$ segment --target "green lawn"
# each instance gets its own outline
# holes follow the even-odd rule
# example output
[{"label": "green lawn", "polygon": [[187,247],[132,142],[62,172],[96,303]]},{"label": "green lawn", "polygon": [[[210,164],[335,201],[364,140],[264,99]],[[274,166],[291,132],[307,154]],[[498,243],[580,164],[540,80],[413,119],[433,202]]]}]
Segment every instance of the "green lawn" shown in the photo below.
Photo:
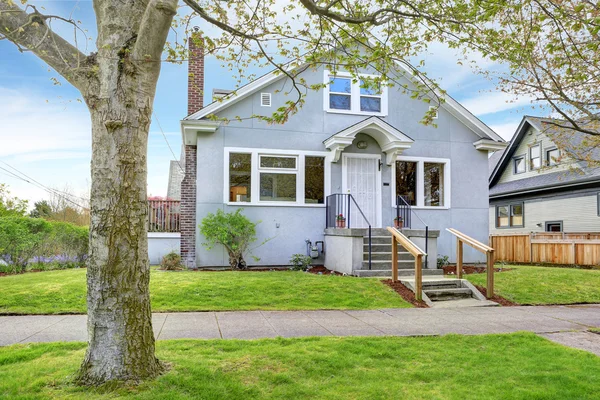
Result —
[{"label": "green lawn", "polygon": [[[580,269],[507,265],[506,268],[514,268],[513,270],[499,273],[495,273],[495,293],[517,303],[525,305],[594,303],[600,303],[600,270],[584,270]],[[468,280],[475,284],[486,286],[486,273],[465,275]]]},{"label": "green lawn", "polygon": [[270,339],[249,341],[227,340],[208,341],[188,340],[158,342],[158,357],[172,364],[170,372],[152,382],[145,383],[138,387],[116,387],[85,390],[69,384],[84,354],[85,343],[61,343],[12,346],[0,349],[0,397],[14,399],[84,398],[89,399],[133,398],[140,399],[388,399],[598,399],[600,383],[600,358],[589,353],[564,347],[528,333],[508,335],[423,337],[403,338],[328,338]]},{"label": "green lawn", "polygon": [[[399,296],[377,279],[363,279],[350,277],[317,275],[290,271],[280,272],[196,272],[190,271],[166,272],[153,269],[151,275],[151,294],[153,311],[160,312],[179,311],[240,310],[304,310],[327,309],[366,309],[412,307]],[[86,313],[86,295],[85,270],[76,269],[33,273],[0,277],[0,314],[41,314]]]}]

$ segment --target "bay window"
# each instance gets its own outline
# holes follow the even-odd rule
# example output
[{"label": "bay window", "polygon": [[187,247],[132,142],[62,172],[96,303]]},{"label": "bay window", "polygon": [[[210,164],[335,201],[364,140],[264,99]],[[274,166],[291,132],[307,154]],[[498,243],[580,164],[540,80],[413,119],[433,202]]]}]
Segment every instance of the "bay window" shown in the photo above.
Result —
[{"label": "bay window", "polygon": [[450,160],[446,159],[415,158],[409,157],[399,157],[393,169],[393,176],[395,190],[393,204],[396,204],[396,196],[402,196],[409,205],[424,208],[450,208]]},{"label": "bay window", "polygon": [[229,178],[226,184],[227,192],[224,202],[233,203],[243,202],[252,205],[315,205],[324,204],[325,196],[325,175],[326,171],[325,154],[321,152],[308,152],[279,150],[226,148],[226,168],[225,175]]}]

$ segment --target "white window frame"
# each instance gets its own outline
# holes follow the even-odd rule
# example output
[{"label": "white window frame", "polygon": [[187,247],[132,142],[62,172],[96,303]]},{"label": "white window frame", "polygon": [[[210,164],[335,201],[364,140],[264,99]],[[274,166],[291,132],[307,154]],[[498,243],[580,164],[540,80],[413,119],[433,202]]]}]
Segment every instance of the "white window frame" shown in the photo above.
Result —
[{"label": "white window frame", "polygon": [[[438,210],[447,210],[451,208],[451,163],[450,159],[421,157],[405,156],[397,156],[396,161],[417,162],[417,172],[416,205],[411,207],[415,209]],[[425,206],[424,187],[424,177],[425,173],[424,168],[424,163],[433,163],[444,164],[444,206]],[[396,208],[396,168],[394,163],[392,168],[392,176],[391,180],[393,187],[391,191],[392,195],[392,208]]]},{"label": "white window frame", "polygon": [[[381,96],[373,95],[361,95],[360,90],[360,77],[371,78],[377,78],[377,75],[359,74],[357,78],[357,82],[352,82],[353,77],[350,73],[339,71],[334,74],[328,70],[324,70],[324,79],[325,87],[323,91],[324,95],[323,99],[324,103],[324,110],[329,113],[334,113],[358,115],[383,116],[387,116],[388,112],[388,89],[382,82],[381,87]],[[351,79],[351,91],[350,95],[351,99],[351,106],[350,110],[334,109],[329,107],[330,102],[329,97],[330,93],[329,86],[332,77],[348,79]],[[360,111],[360,96],[367,97],[381,97],[381,108],[380,112]]]},{"label": "white window frame", "polygon": [[[308,156],[324,157],[324,195],[326,198],[330,194],[330,182],[331,184],[330,167],[331,161],[329,152],[274,149],[250,148],[224,147],[224,182],[223,203],[228,205],[245,207],[250,206],[302,207],[317,208],[324,208],[326,204],[321,204],[305,203],[305,157]],[[251,154],[251,180],[250,195],[251,201],[247,202],[229,202],[229,153],[238,153]],[[260,172],[267,173],[281,173],[296,174],[296,202],[272,201],[260,201]],[[296,169],[286,168],[276,168],[260,167],[260,156],[267,156],[296,158]]]}]

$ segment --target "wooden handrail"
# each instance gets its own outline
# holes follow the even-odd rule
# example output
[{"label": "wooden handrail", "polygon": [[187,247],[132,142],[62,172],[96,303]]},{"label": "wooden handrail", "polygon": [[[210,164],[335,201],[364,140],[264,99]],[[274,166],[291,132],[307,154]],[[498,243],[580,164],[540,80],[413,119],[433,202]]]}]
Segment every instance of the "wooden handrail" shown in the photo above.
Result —
[{"label": "wooden handrail", "polygon": [[486,265],[487,275],[487,284],[486,297],[489,298],[493,297],[494,289],[494,249],[455,229],[451,228],[447,228],[446,230],[456,236],[457,240],[457,257],[456,274],[458,279],[462,279],[463,265],[463,243],[468,245],[485,254],[487,261]]},{"label": "wooden handrail", "polygon": [[428,255],[396,228],[388,227],[387,229],[392,235],[392,280],[397,283],[398,279],[398,242],[411,254],[415,257],[415,298],[420,301],[422,300],[422,271],[423,257]]}]

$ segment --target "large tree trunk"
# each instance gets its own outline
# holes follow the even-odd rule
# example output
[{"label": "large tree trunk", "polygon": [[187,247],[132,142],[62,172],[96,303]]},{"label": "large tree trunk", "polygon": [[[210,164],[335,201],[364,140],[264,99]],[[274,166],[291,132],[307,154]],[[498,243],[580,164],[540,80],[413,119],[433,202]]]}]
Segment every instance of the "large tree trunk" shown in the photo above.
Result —
[{"label": "large tree trunk", "polygon": [[[150,277],[147,242],[147,144],[156,85],[160,69],[160,57],[172,16],[175,12],[176,2],[154,1],[154,7],[147,7],[145,2],[133,2],[132,8],[124,8],[111,1],[96,1],[94,5],[98,19],[105,22],[99,25],[97,62],[98,85],[83,92],[92,120],[92,137],[90,255],[87,276],[88,333],[89,346],[78,376],[79,383],[94,385],[116,380],[135,381],[156,377],[164,368],[155,356],[155,341],[153,336],[149,290]],[[146,11],[143,21],[140,15]]]}]

